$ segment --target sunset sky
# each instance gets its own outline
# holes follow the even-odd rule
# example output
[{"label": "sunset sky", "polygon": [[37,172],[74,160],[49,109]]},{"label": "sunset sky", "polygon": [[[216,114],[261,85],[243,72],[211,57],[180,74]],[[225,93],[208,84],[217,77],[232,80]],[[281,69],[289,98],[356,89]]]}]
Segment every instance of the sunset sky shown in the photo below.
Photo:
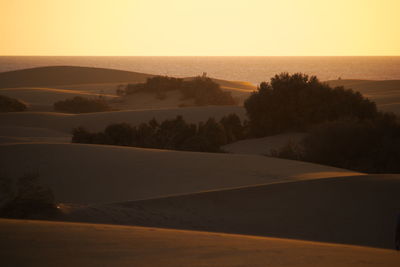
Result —
[{"label": "sunset sky", "polygon": [[208,0],[21,0],[0,0],[0,55],[44,55],[153,56],[288,56],[347,55],[400,55],[400,0]]}]

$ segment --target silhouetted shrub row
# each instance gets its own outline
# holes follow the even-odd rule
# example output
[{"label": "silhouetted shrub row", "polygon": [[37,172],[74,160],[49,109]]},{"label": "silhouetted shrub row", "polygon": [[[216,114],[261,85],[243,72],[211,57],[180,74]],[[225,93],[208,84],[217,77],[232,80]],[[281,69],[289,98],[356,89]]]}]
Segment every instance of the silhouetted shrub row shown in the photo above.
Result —
[{"label": "silhouetted shrub row", "polygon": [[206,105],[236,105],[237,101],[232,97],[231,93],[221,90],[220,86],[209,78],[205,77],[197,77],[191,80],[187,80],[176,78],[160,76],[147,79],[146,83],[132,84],[128,84],[125,89],[117,89],[117,94],[122,95],[129,95],[141,92],[156,94],[157,98],[162,99],[166,97],[166,92],[176,90],[180,91],[182,95],[182,100],[190,99],[194,99],[195,105],[201,106]]},{"label": "silhouetted shrub row", "polygon": [[328,85],[320,82],[315,76],[310,77],[301,73],[290,75],[287,73],[283,73],[271,79],[270,83],[265,82],[261,83],[257,91],[252,94],[244,103],[249,119],[249,125],[253,136],[261,137],[263,136],[277,134],[288,131],[304,131],[313,126],[324,122],[347,118],[366,119],[374,118],[378,113],[375,103],[370,101],[357,92],[340,87],[332,88]]},{"label": "silhouetted shrub row", "polygon": [[312,129],[299,145],[290,144],[278,151],[276,151],[271,155],[280,157],[307,161],[369,173],[396,173],[400,172],[400,125],[397,121],[396,116],[388,114],[381,114],[372,120],[344,120],[324,123]]},{"label": "silhouetted shrub row", "polygon": [[205,123],[201,122],[197,124],[186,123],[180,115],[176,119],[166,120],[160,123],[153,119],[147,123],[143,123],[134,127],[125,123],[114,124],[107,126],[103,132],[93,133],[86,131],[83,127],[74,128],[73,133],[72,142],[77,143],[102,144],[166,149],[205,152],[221,152],[220,147],[226,144],[243,138],[245,129],[237,115],[232,114],[223,118],[218,122],[212,118],[208,119]]},{"label": "silhouetted shrub row", "polygon": [[106,101],[106,100],[100,97],[98,98],[88,98],[77,96],[76,97],[60,101],[54,103],[54,110],[59,112],[74,113],[82,113],[99,112],[108,111],[112,110]]},{"label": "silhouetted shrub row", "polygon": [[25,111],[27,108],[27,106],[22,102],[16,99],[12,98],[2,95],[0,95],[0,112],[16,112]]}]

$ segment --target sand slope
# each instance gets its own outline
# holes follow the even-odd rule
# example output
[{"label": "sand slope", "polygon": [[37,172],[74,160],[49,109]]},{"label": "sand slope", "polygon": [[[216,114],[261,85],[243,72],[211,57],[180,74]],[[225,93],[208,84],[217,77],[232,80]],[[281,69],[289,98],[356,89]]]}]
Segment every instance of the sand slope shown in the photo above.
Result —
[{"label": "sand slope", "polygon": [[160,121],[168,119],[173,119],[180,114],[187,122],[197,123],[201,121],[205,121],[211,117],[218,119],[231,113],[235,113],[243,119],[245,116],[245,111],[242,107],[234,106],[208,106],[206,107],[172,108],[168,109],[140,110],[134,110],[80,114],[76,115],[50,112],[24,112],[0,113],[0,125],[10,126],[39,127],[63,131],[69,133],[74,127],[83,126],[90,130],[97,131],[102,130],[110,124],[124,122],[136,125],[143,122],[147,122],[154,118]]},{"label": "sand slope", "polygon": [[[88,98],[98,98],[100,95],[99,93],[94,93],[82,91],[75,91],[59,89],[49,88],[13,88],[9,89],[0,89],[0,95],[4,95],[21,100],[27,104],[29,111],[53,111],[53,105],[55,102],[78,96]],[[112,99],[117,98],[117,96],[113,95],[101,94],[101,97],[109,100]]]},{"label": "sand slope", "polygon": [[230,153],[242,154],[246,154],[269,155],[271,152],[271,150],[278,150],[286,145],[290,142],[294,144],[298,144],[306,135],[305,133],[286,133],[282,134],[260,138],[249,139],[243,140],[226,145],[222,147],[223,150]]},{"label": "sand slope", "polygon": [[1,263],[7,266],[230,266],[350,266],[398,266],[400,259],[395,251],[352,246],[348,246],[280,239],[268,238],[189,231],[181,231],[151,228],[51,222],[6,220],[2,219],[0,223],[0,253]]},{"label": "sand slope", "polygon": [[[42,103],[47,98],[45,105],[51,105],[55,102],[54,98],[60,101],[61,93],[74,95],[72,94],[89,95],[94,94],[111,95],[108,97],[115,97],[116,89],[121,86],[123,87],[130,83],[134,83],[145,82],[148,78],[156,76],[154,75],[119,70],[88,67],[66,66],[50,66],[13,71],[0,73],[0,88],[8,88],[0,92],[13,97],[20,98],[28,103],[34,103],[39,96]],[[216,83],[220,84],[222,89],[231,92],[234,97],[238,99],[241,104],[251,91],[257,88],[250,83],[244,82],[228,81],[217,79],[213,79]],[[135,106],[130,105],[128,109],[134,109],[149,108],[142,105]],[[59,89],[58,91],[52,88],[54,94],[50,94],[50,89],[44,90],[45,87],[49,87]],[[158,108],[165,107],[171,107],[171,105],[166,105],[162,103]],[[9,88],[28,87],[21,91],[23,89],[15,90]],[[32,91],[32,89],[38,89],[43,87],[43,90]],[[76,91],[74,92],[63,92],[59,90],[68,91]],[[184,79],[194,79],[192,77]],[[65,99],[69,95],[64,95]],[[175,107],[179,106],[176,103]],[[179,100],[178,97],[175,101]]]},{"label": "sand slope", "polygon": [[388,248],[394,248],[394,234],[396,218],[399,213],[400,193],[400,175],[369,175],[337,178],[307,180],[248,187],[229,190],[222,190],[139,201],[105,205],[97,205],[75,209],[69,215],[72,220],[152,226],[247,234],[290,238]]},{"label": "sand slope", "polygon": [[44,128],[27,127],[5,126],[0,126],[0,143],[8,143],[31,142],[65,142],[69,143],[71,140],[71,135],[69,134]]},{"label": "sand slope", "polygon": [[240,155],[156,150],[125,147],[73,144],[24,144],[0,145],[0,155],[8,155],[0,161],[0,170],[10,177],[17,177],[25,172],[34,171],[39,172],[44,183],[49,185],[53,188],[58,201],[67,202],[92,203],[104,203],[151,198],[174,194],[179,194],[249,185],[270,183],[290,180],[307,179],[349,175],[358,173],[320,165],[253,155]]},{"label": "sand slope", "polygon": [[108,83],[133,82],[144,82],[147,78],[155,76],[152,75],[127,71],[100,68],[67,66],[52,66],[48,67],[42,67],[27,69],[5,72],[0,73],[0,88],[27,87],[43,87],[73,84]]}]

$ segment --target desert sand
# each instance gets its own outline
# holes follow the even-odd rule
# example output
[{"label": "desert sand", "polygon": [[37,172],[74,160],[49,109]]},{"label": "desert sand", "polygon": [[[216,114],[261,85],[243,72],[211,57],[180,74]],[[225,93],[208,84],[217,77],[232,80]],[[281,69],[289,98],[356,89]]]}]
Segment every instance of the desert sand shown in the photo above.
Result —
[{"label": "desert sand", "polygon": [[245,118],[245,111],[242,107],[234,106],[209,106],[205,107],[195,107],[181,108],[159,109],[135,110],[104,112],[79,114],[78,115],[50,112],[24,112],[0,113],[0,125],[9,126],[46,128],[69,133],[76,127],[82,126],[92,131],[100,131],[110,124],[124,122],[133,125],[137,125],[144,122],[147,122],[154,118],[160,121],[168,119],[173,119],[180,114],[187,122],[196,123],[206,120],[211,117],[219,119],[228,114],[235,113],[241,118]]},{"label": "desert sand", "polygon": [[106,223],[112,223],[199,230],[216,232],[235,233],[262,236],[270,236],[319,241],[333,243],[341,243],[394,249],[394,237],[396,217],[399,213],[400,187],[400,175],[368,175],[366,176],[338,177],[321,179],[295,180],[279,183],[205,192],[138,201],[126,202],[104,205],[94,205],[71,209],[69,216],[70,220]]},{"label": "desert sand", "polygon": [[10,177],[17,177],[27,172],[39,172],[42,181],[50,186],[54,191],[57,201],[79,203],[105,203],[143,199],[175,194],[181,194],[243,186],[281,182],[291,180],[310,179],[354,175],[361,174],[341,169],[297,161],[287,160],[254,155],[236,155],[216,153],[187,152],[115,146],[75,144],[55,144],[34,143],[30,144],[11,144],[0,145],[0,153],[7,156],[0,163],[0,169]]},{"label": "desert sand", "polygon": [[299,144],[299,142],[307,135],[304,133],[286,133],[284,134],[280,134],[278,135],[265,137],[261,138],[247,139],[228,144],[222,147],[223,150],[229,153],[244,154],[269,155],[272,150],[278,150],[283,147],[289,143],[295,144]]},{"label": "desert sand", "polygon": [[[244,140],[222,147],[227,153],[203,153],[70,143],[72,129],[81,125],[91,131],[100,131],[110,124],[124,122],[136,125],[154,118],[160,121],[181,115],[186,121],[194,123],[235,113],[242,119],[246,119],[245,109],[241,106],[180,107],[194,104],[183,101],[177,92],[169,92],[165,100],[150,95],[138,94],[121,98],[114,93],[119,85],[141,82],[154,75],[104,69],[72,67],[47,67],[4,73],[0,73],[0,93],[21,99],[29,105],[29,112],[0,114],[0,155],[6,155],[0,162],[0,171],[6,176],[15,179],[25,173],[39,172],[41,182],[53,190],[62,215],[57,219],[71,222],[59,222],[0,220],[0,262],[10,266],[27,263],[31,266],[94,266],[111,264],[121,266],[310,266],[399,266],[400,256],[392,251],[395,219],[400,210],[400,175],[370,175],[327,166],[263,156],[272,150],[280,148],[289,141],[298,142],[305,134],[294,133],[264,138]],[[328,82],[359,90],[376,102],[384,110],[400,111],[399,81],[367,81],[341,80]],[[106,97],[117,111],[74,115],[52,112],[53,102],[74,96],[98,97],[99,93]],[[256,87],[251,83],[213,79],[242,103]],[[72,223],[71,221],[97,224]]]},{"label": "desert sand", "polygon": [[100,96],[108,100],[114,99],[118,97],[114,95],[95,93],[84,91],[74,91],[61,89],[47,88],[10,88],[8,89],[0,89],[0,95],[3,95],[18,99],[22,101],[28,105],[28,111],[53,111],[53,104],[58,101],[64,100],[68,98],[72,98],[77,96],[89,98],[99,98]]},{"label": "desert sand", "polygon": [[118,70],[87,67],[63,66],[52,66],[48,67],[42,67],[27,69],[5,72],[0,73],[0,88],[32,87],[48,87],[62,85],[84,84],[101,83],[117,83],[130,82],[134,83],[141,82],[145,82],[147,78],[155,76],[154,75]]},{"label": "desert sand", "polygon": [[[145,82],[147,78],[155,76],[155,75],[108,69],[81,67],[63,66],[44,67],[0,73],[0,94],[19,99],[28,104],[28,111],[52,111],[53,102],[76,96],[91,97],[97,97],[100,95],[110,100],[115,99],[115,101],[111,101],[111,106],[116,109],[129,110],[135,109],[164,108],[176,108],[182,106],[191,106],[194,104],[190,101],[181,101],[182,96],[178,91],[168,93],[165,99],[157,99],[155,95],[151,94],[137,94],[126,97],[121,97],[116,95],[116,89],[124,86],[129,83],[134,83]],[[239,82],[212,79],[220,85],[223,90],[231,92],[234,97],[242,104],[249,94],[256,89],[256,86],[246,82]],[[194,79],[192,77],[184,79]]]},{"label": "desert sand", "polygon": [[54,142],[69,143],[71,140],[71,136],[70,134],[53,130],[44,128],[27,127],[9,126],[0,126],[0,143],[8,143],[31,142]]},{"label": "desert sand", "polygon": [[36,221],[10,220],[0,219],[0,256],[2,263],[8,266],[145,266],[277,266],[347,266],[351,267],[366,266],[398,266],[400,260],[398,253],[389,250],[352,246],[300,241],[283,239],[201,232],[138,227]]}]

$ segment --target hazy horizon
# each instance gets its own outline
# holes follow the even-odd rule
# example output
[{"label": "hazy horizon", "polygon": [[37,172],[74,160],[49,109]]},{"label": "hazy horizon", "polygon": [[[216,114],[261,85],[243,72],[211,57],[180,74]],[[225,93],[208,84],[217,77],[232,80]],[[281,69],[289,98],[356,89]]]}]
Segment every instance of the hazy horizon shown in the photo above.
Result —
[{"label": "hazy horizon", "polygon": [[171,57],[119,56],[115,57],[109,56],[74,56],[42,56],[2,56],[0,60],[0,72],[37,67],[52,66],[79,66],[105,68],[176,77],[187,77],[199,75],[206,71],[208,76],[221,79],[251,82],[255,84],[265,81],[277,74],[283,72],[295,73],[300,72],[310,75],[315,75],[322,80],[332,80],[340,77],[344,79],[362,79],[377,80],[400,79],[400,57],[274,57],[200,57]]}]

